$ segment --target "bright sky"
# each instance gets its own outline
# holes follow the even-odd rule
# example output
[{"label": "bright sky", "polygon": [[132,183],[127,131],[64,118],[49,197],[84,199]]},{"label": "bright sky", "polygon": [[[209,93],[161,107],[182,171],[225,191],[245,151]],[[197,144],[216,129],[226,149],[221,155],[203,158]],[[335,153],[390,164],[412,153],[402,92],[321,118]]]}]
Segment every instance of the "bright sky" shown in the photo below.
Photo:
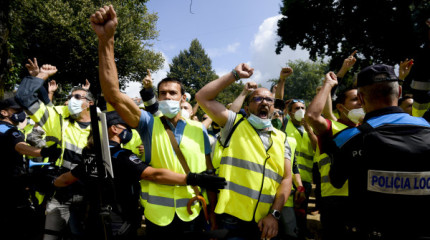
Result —
[{"label": "bright sky", "polygon": [[[249,81],[254,81],[265,87],[270,88],[269,79],[277,78],[282,67],[286,66],[287,61],[299,59],[307,60],[309,56],[306,50],[298,50],[294,51],[285,47],[279,56],[275,52],[277,38],[277,21],[281,18],[280,11],[281,0],[219,0],[215,1],[199,0],[152,0],[147,3],[148,11],[158,13],[159,18],[156,27],[159,32],[158,40],[154,45],[154,50],[162,53],[165,59],[164,68],[152,74],[155,84],[165,77],[173,57],[177,56],[181,50],[189,49],[192,40],[197,38],[212,61],[212,67],[220,77],[229,72],[240,63],[247,63],[255,69],[254,74]],[[139,97],[140,83],[130,83],[125,92],[131,97]]]}]

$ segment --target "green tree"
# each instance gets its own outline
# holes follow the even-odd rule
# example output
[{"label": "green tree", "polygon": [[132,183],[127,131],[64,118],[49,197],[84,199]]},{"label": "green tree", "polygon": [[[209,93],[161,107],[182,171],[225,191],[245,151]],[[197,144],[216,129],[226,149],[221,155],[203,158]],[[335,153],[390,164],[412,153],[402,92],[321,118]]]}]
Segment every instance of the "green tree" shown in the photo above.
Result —
[{"label": "green tree", "polygon": [[218,78],[214,70],[212,69],[211,60],[208,56],[200,43],[197,39],[193,39],[191,43],[190,48],[187,50],[180,51],[179,55],[174,57],[172,60],[172,64],[169,64],[170,70],[171,71],[167,73],[167,77],[177,78],[177,79],[181,80],[184,85],[187,92],[194,96],[196,92],[208,83],[213,80]]},{"label": "green tree", "polygon": [[[310,51],[310,56],[313,61],[318,57],[331,56],[330,69],[335,70],[340,68],[344,59],[354,50],[358,50],[357,63],[354,67],[353,71],[374,63],[383,63],[394,65],[407,58],[416,60],[410,76],[415,75],[414,71],[418,72],[420,68],[427,72],[429,62],[428,55],[430,49],[429,40],[429,29],[424,22],[430,17],[430,0],[378,0],[374,1],[364,0],[284,0],[280,11],[285,17],[278,21],[278,34],[280,38],[277,44],[276,52],[279,54],[284,46],[288,46],[293,49],[299,46]],[[421,61],[417,60],[424,56],[423,51],[427,51],[427,57]]]},{"label": "green tree", "polygon": [[158,18],[156,14],[148,13],[145,4],[148,0],[113,0],[108,3],[96,0],[76,0],[72,1],[62,0],[10,0],[9,11],[11,30],[8,40],[10,54],[8,58],[13,63],[8,67],[9,71],[16,74],[8,74],[5,79],[1,79],[5,84],[5,89],[12,89],[27,72],[24,66],[28,58],[37,57],[39,65],[48,63],[56,66],[59,70],[55,77],[58,83],[71,84],[72,86],[85,83],[85,79],[89,79],[92,85],[91,90],[98,93],[100,89],[96,88],[98,81],[98,47],[97,38],[90,27],[89,16],[105,4],[113,4],[120,19],[115,38],[115,55],[121,87],[125,87],[125,82],[132,81],[140,81],[146,74],[146,69],[159,70],[164,60],[161,54],[152,50],[152,41],[158,37],[158,32],[155,28],[155,24]]},{"label": "green tree", "polygon": [[[294,61],[289,61],[288,64],[293,70],[293,74],[286,79],[284,89],[284,100],[291,99],[302,99],[309,103],[314,97],[316,93],[316,88],[322,84],[324,77],[325,73],[328,71],[327,64],[320,61],[316,62],[307,61],[299,60]],[[278,83],[279,79],[273,79],[269,82]]]}]

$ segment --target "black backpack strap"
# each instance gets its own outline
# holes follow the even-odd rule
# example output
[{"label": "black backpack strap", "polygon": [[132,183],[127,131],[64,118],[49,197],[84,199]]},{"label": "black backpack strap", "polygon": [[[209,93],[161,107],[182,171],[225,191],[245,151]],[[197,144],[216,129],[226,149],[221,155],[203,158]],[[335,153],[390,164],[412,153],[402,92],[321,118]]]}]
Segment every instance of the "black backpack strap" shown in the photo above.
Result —
[{"label": "black backpack strap", "polygon": [[225,144],[229,142],[231,137],[233,133],[241,122],[246,118],[244,117],[242,117],[232,128],[223,145],[220,140],[220,144],[225,148],[226,147]]}]

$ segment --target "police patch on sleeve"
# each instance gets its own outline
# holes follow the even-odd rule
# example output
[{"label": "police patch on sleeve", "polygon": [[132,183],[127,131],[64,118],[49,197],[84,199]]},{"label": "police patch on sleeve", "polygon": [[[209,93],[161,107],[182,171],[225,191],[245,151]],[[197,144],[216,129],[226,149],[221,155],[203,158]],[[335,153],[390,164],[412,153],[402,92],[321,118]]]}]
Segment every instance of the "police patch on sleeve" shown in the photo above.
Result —
[{"label": "police patch on sleeve", "polygon": [[391,171],[369,170],[368,173],[368,177],[367,190],[369,191],[389,194],[410,195],[430,195],[430,172],[401,172]]},{"label": "police patch on sleeve", "polygon": [[137,155],[133,154],[131,154],[129,158],[130,161],[136,164],[140,164],[142,161]]},{"label": "police patch on sleeve", "polygon": [[19,131],[14,131],[12,134],[13,137],[18,138],[22,136],[22,133]]}]

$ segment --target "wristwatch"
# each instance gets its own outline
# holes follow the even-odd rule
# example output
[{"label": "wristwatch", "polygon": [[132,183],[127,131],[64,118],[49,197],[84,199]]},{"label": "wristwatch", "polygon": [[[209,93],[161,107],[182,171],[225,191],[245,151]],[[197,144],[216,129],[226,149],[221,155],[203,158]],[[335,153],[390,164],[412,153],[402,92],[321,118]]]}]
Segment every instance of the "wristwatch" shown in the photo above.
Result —
[{"label": "wristwatch", "polygon": [[275,209],[272,209],[270,212],[270,213],[275,219],[280,220],[281,214],[281,212]]}]

